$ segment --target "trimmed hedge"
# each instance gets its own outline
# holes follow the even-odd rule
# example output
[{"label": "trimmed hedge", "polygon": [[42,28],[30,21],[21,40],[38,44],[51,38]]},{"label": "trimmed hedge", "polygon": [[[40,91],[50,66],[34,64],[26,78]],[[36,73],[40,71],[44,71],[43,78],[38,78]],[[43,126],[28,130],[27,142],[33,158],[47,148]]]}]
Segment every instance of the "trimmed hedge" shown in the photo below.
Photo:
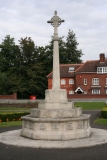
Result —
[{"label": "trimmed hedge", "polygon": [[107,107],[103,107],[105,108],[102,108],[101,113],[101,118],[107,119]]},{"label": "trimmed hedge", "polygon": [[29,102],[25,103],[0,103],[0,108],[7,108],[12,107],[13,109],[13,107],[17,108],[15,107],[24,108],[38,108],[38,102]]},{"label": "trimmed hedge", "polygon": [[20,121],[22,116],[24,116],[30,114],[29,112],[26,112],[22,113],[16,113],[4,114],[0,114],[0,122],[4,122],[13,121]]}]

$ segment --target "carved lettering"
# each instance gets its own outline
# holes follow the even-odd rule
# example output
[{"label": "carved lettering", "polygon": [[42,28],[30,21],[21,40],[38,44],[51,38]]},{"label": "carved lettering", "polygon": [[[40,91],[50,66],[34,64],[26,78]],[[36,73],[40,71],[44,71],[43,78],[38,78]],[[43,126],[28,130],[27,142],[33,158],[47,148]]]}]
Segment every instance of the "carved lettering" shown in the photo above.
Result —
[{"label": "carved lettering", "polygon": [[46,125],[44,123],[40,123],[42,124],[39,124],[38,129],[41,130],[46,130]]},{"label": "carved lettering", "polygon": [[78,121],[77,128],[78,129],[83,129],[83,122],[81,120],[79,123]]},{"label": "carved lettering", "polygon": [[59,123],[54,123],[52,124],[51,125],[51,129],[55,131],[58,131],[59,129]]},{"label": "carved lettering", "polygon": [[34,124],[32,123],[30,123],[30,129],[33,130],[34,128]]},{"label": "carved lettering", "polygon": [[70,122],[66,124],[66,130],[73,130],[73,124],[74,123]]}]

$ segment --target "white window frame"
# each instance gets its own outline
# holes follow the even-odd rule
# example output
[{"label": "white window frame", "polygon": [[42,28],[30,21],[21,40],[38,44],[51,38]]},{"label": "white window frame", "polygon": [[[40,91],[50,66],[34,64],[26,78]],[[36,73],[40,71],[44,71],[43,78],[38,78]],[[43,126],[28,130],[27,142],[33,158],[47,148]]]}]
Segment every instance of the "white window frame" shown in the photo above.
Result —
[{"label": "white window frame", "polygon": [[99,85],[99,78],[93,78],[92,81],[92,85]]},{"label": "white window frame", "polygon": [[99,74],[102,73],[100,74],[107,73],[107,67],[97,67],[97,74]]},{"label": "white window frame", "polygon": [[92,94],[100,94],[100,89],[92,89]]},{"label": "white window frame", "polygon": [[107,88],[106,90],[106,95],[107,93]]},{"label": "white window frame", "polygon": [[65,85],[66,84],[66,80],[65,79],[61,79],[61,85]]},{"label": "white window frame", "polygon": [[74,84],[74,79],[69,79],[69,84]]},{"label": "white window frame", "polygon": [[87,80],[88,79],[84,78],[84,85],[87,85]]},{"label": "white window frame", "polygon": [[74,67],[69,67],[69,71],[72,72],[74,71]]},{"label": "white window frame", "polygon": [[70,89],[69,94],[74,94],[74,92],[75,91],[71,90]]}]

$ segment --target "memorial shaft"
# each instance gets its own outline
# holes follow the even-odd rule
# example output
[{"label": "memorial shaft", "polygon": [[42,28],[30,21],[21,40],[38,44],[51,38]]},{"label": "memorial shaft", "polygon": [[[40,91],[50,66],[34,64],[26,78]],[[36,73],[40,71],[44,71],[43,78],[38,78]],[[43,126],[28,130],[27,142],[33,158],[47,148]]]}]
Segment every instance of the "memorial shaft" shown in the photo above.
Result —
[{"label": "memorial shaft", "polygon": [[60,89],[60,76],[59,61],[59,43],[58,30],[58,26],[62,23],[60,22],[64,22],[64,20],[61,20],[57,15],[57,11],[55,11],[54,15],[50,21],[47,22],[52,24],[51,25],[54,27],[53,43],[53,84],[52,89]]}]

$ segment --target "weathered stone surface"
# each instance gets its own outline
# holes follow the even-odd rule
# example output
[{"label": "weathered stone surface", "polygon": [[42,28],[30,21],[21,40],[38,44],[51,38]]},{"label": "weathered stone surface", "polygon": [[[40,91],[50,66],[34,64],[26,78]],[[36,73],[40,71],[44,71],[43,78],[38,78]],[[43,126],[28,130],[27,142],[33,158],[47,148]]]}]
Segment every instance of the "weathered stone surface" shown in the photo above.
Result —
[{"label": "weathered stone surface", "polygon": [[[67,140],[81,138],[85,137],[89,137],[91,130],[89,123],[89,119],[90,115],[83,115],[78,118],[61,118],[57,119],[47,118],[33,118],[29,116],[26,116],[22,117],[23,123],[23,125],[21,133],[22,136],[27,137],[34,139],[55,140]],[[33,124],[31,128],[31,123]]]},{"label": "weathered stone surface", "polygon": [[52,103],[54,102],[48,102],[42,101],[38,104],[38,108],[41,109],[57,109],[55,110],[64,109],[70,109],[74,108],[74,103],[72,102],[56,102]]},{"label": "weathered stone surface", "polygon": [[45,102],[46,102],[61,103],[59,102],[63,103],[61,102],[67,102],[67,91],[64,89],[55,89],[57,90],[53,89],[48,89],[50,90],[46,90],[45,93]]},{"label": "weathered stone surface", "polygon": [[81,116],[82,112],[82,109],[80,108],[73,108],[68,110],[66,109],[59,109],[61,110],[55,109],[31,109],[30,114],[31,117],[40,118],[66,118],[77,117]]}]

